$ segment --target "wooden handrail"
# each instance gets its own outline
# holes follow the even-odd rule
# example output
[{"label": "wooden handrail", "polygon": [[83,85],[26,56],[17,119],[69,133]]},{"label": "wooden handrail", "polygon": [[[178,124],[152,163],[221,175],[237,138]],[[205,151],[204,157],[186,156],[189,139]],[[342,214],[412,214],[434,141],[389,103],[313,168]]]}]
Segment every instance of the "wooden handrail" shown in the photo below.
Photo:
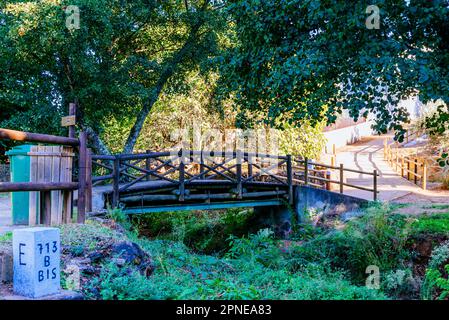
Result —
[{"label": "wooden handrail", "polygon": [[70,138],[58,136],[42,134],[32,133],[1,128],[0,129],[0,139],[20,141],[29,142],[44,143],[60,145],[73,146],[79,146],[79,140],[75,138]]},{"label": "wooden handrail", "polygon": [[[186,198],[186,187],[191,185],[192,180],[204,180],[205,184],[215,178],[221,178],[220,181],[225,181],[236,186],[237,196],[240,197],[243,192],[243,186],[252,183],[265,183],[255,181],[264,177],[269,177],[280,182],[280,185],[288,188],[288,198],[293,200],[293,183],[302,184],[330,190],[331,184],[338,184],[342,194],[345,186],[372,192],[375,201],[377,197],[377,171],[370,172],[347,168],[342,165],[338,166],[332,166],[290,156],[276,156],[258,153],[228,152],[195,151],[187,150],[179,150],[174,157],[165,161],[159,158],[173,156],[174,152],[150,152],[139,154],[103,156],[92,156],[94,166],[95,164],[113,171],[103,177],[95,177],[94,182],[113,179],[113,205],[117,206],[120,199],[120,193],[126,192],[128,187],[133,185],[140,181],[147,181],[149,176],[170,181],[179,188],[179,202]],[[375,176],[373,183],[373,189],[344,182],[344,172],[352,172],[367,175]],[[126,180],[130,175],[124,176],[127,172],[121,168],[126,167],[137,170],[143,174],[136,177],[131,177],[132,181],[120,186],[122,176]],[[224,163],[216,163],[211,167],[206,164],[209,154],[213,158],[234,156]],[[181,161],[185,156],[199,167],[199,172],[192,174],[188,172],[187,164]],[[330,170],[316,169],[321,168],[340,170],[340,180],[331,179]],[[155,159],[163,163],[155,169],[150,169],[149,159]],[[279,162],[268,167],[263,165],[265,158]],[[271,172],[276,166],[283,169],[284,175],[279,175]],[[114,161],[114,166],[107,166],[94,160]],[[164,168],[164,163],[173,168],[158,175],[159,169]],[[165,175],[179,172],[179,178],[175,177],[169,178]],[[136,164],[145,160],[145,169],[139,168]],[[294,178],[299,173],[303,174],[303,180]],[[179,165],[173,166],[172,161],[179,161]],[[253,173],[253,167],[258,169],[258,173]],[[260,163],[254,163],[257,157]],[[185,174],[192,178],[185,179]],[[134,160],[133,164],[125,163]],[[246,175],[242,174],[244,167]],[[233,177],[227,177],[230,173]],[[235,169],[231,173],[231,168]],[[214,172],[214,175],[209,175]],[[316,175],[321,174],[325,176]]]},{"label": "wooden handrail", "polygon": [[29,182],[11,183],[0,183],[0,192],[21,192],[44,191],[67,190],[76,190],[78,187],[78,183],[74,182],[60,182],[62,183],[50,182],[39,183],[37,182]]},{"label": "wooden handrail", "polygon": [[[415,184],[418,184],[418,179],[422,180],[421,181],[421,187],[425,190],[427,187],[427,170],[428,166],[425,160],[421,160],[417,158],[412,158],[408,155],[404,155],[400,154],[399,149],[400,145],[396,142],[390,143],[389,144],[385,138],[384,145],[384,159],[394,168],[396,172],[400,173],[400,175],[408,180],[412,180]],[[422,174],[418,174],[418,168],[422,168]],[[396,149],[391,147],[396,144]]]}]

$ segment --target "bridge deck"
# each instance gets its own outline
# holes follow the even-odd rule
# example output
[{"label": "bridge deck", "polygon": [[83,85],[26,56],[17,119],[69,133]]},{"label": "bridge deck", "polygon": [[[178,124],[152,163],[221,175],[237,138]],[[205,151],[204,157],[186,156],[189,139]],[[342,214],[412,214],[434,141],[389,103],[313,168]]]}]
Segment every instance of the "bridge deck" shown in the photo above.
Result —
[{"label": "bridge deck", "polygon": [[[179,185],[179,183],[175,183],[168,181],[156,180],[152,181],[139,182],[127,188],[125,192],[129,192],[148,191],[164,189],[171,188],[177,188]],[[231,181],[221,180],[196,180],[191,182],[186,182],[185,185],[197,188],[224,187],[229,187],[237,184]],[[287,187],[281,183],[263,182],[259,182],[249,182],[243,183],[243,186],[265,189],[270,189],[278,187]],[[93,188],[94,192],[104,194],[108,194],[113,192],[113,185],[106,185],[102,186],[97,186]],[[122,183],[118,186],[121,188],[127,185]]]}]

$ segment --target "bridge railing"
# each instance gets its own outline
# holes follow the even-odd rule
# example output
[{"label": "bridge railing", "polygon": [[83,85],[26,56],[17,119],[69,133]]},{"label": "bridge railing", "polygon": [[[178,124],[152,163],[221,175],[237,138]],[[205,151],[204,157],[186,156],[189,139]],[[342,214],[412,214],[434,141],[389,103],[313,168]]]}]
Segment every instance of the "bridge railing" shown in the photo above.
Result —
[{"label": "bridge railing", "polygon": [[[286,188],[288,192],[288,199],[292,198],[293,173],[291,156],[274,156],[266,154],[234,152],[198,151],[181,150],[177,152],[150,152],[138,154],[107,156],[92,156],[94,171],[96,175],[92,178],[94,185],[105,184],[112,184],[112,202],[114,206],[118,205],[120,198],[120,194],[141,190],[170,188],[177,187],[179,200],[183,202],[186,198],[186,188],[193,186],[220,186],[227,185],[234,188],[232,196],[241,199],[246,196],[243,186],[248,185],[254,186],[268,184],[274,187]],[[283,177],[284,172],[291,173]]]},{"label": "bridge railing", "polygon": [[[268,187],[272,190],[274,195],[284,194],[291,203],[293,196],[293,186],[300,184],[330,190],[332,184],[338,184],[341,194],[346,186],[374,193],[373,199],[377,200],[377,171],[367,172],[346,168],[342,165],[337,167],[313,162],[307,159],[294,158],[290,155],[284,156],[275,156],[267,154],[236,152],[199,151],[181,150],[173,152],[151,152],[125,155],[103,156],[92,156],[95,175],[92,180],[94,185],[103,184],[112,185],[112,205],[117,207],[123,195],[129,200],[136,200],[129,193],[138,192],[165,190],[175,190],[176,194],[151,196],[144,196],[148,200],[173,200],[184,201],[202,198],[204,195],[190,195],[187,189],[200,187],[209,188],[228,186],[232,189],[231,193],[221,194],[208,194],[207,199],[219,198],[224,199],[242,199],[256,193],[247,192],[245,187]],[[373,188],[346,183],[344,179],[344,172],[354,172],[373,176]],[[333,179],[330,171],[339,171],[339,179]],[[270,190],[258,194],[269,197]]]}]

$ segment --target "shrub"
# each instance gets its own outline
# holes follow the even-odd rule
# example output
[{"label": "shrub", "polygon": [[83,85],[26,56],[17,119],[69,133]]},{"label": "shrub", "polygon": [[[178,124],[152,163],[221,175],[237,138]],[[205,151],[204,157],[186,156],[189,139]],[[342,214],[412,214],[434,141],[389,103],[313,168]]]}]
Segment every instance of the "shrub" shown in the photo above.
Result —
[{"label": "shrub", "polygon": [[149,279],[137,272],[130,272],[129,268],[108,264],[104,265],[100,275],[91,281],[85,288],[89,298],[133,300],[150,299],[223,299],[229,300],[256,299],[385,299],[384,295],[378,291],[353,285],[347,280],[344,272],[331,270],[325,266],[310,264],[300,270],[292,270],[288,268],[291,257],[290,251],[280,248],[271,231],[262,230],[256,234],[243,238],[231,237],[229,242],[231,247],[226,257],[220,258],[215,256],[194,254],[180,242],[139,239],[139,245],[150,254],[157,267],[154,273]]},{"label": "shrub", "polygon": [[426,273],[424,282],[422,287],[421,294],[423,299],[433,299],[436,297],[439,299],[446,299],[449,295],[449,282],[448,278],[449,270],[449,240],[433,250]]},{"label": "shrub", "polygon": [[179,241],[200,252],[207,253],[213,253],[226,250],[227,246],[226,239],[231,235],[242,236],[246,235],[251,227],[250,222],[254,214],[254,210],[236,209],[231,209],[224,211],[195,211],[169,212],[160,214],[156,213],[147,214],[141,217],[136,218],[134,222],[142,235],[151,238],[156,237],[175,241]]},{"label": "shrub", "polygon": [[389,208],[385,206],[377,206],[368,209],[364,216],[350,221],[343,230],[334,231],[314,239],[297,249],[297,264],[304,265],[311,262],[328,263],[334,268],[347,270],[357,283],[364,283],[366,278],[366,268],[371,265],[377,266],[383,272],[395,269],[401,266],[405,266],[405,262],[410,260],[410,254],[406,248],[411,222],[402,216],[389,214]]},{"label": "shrub", "polygon": [[410,297],[415,296],[416,294],[419,281],[413,277],[413,273],[411,269],[399,269],[388,271],[381,276],[381,287],[383,291],[390,296],[395,298]]}]

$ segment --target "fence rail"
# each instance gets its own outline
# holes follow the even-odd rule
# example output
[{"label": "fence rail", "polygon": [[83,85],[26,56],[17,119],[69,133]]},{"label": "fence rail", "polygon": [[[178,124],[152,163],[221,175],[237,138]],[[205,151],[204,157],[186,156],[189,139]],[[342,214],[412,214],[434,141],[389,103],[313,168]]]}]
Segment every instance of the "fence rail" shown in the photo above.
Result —
[{"label": "fence rail", "polygon": [[[212,199],[241,199],[249,197],[266,196],[284,196],[291,204],[293,200],[293,186],[298,184],[307,185],[330,190],[332,184],[337,184],[341,193],[345,192],[343,186],[355,188],[373,193],[373,199],[377,201],[377,171],[369,172],[346,168],[342,164],[337,167],[314,162],[304,159],[295,158],[290,155],[281,156],[253,153],[179,150],[174,152],[150,152],[135,154],[109,156],[93,155],[92,160],[94,176],[92,180],[93,185],[112,185],[110,192],[112,196],[111,204],[115,207],[119,205],[120,201],[149,201],[176,200],[181,202],[189,200]],[[346,183],[344,179],[344,172],[354,172],[373,176],[373,188]],[[176,190],[176,194],[148,194],[135,197],[131,193],[150,191],[154,193],[166,191]],[[205,187],[216,188],[227,186],[232,190],[225,193],[212,193]],[[204,194],[190,194],[190,189],[196,189],[205,186]],[[249,191],[248,188],[267,188],[273,191]],[[339,179],[332,179],[332,170],[338,170]]]},{"label": "fence rail", "polygon": [[388,139],[384,139],[384,158],[396,172],[400,174],[402,177],[414,182],[414,184],[421,186],[421,188],[425,190],[427,189],[428,175],[428,171],[429,165],[426,160],[408,155],[401,154],[400,149],[400,144],[397,142],[388,143]]},{"label": "fence rail", "polygon": [[[78,189],[78,208],[77,219],[79,223],[84,223],[86,210],[91,206],[91,190],[89,182],[91,174],[89,170],[91,162],[89,156],[89,151],[87,148],[87,136],[85,132],[80,132],[79,138],[75,138],[73,132],[67,137],[25,132],[0,128],[0,140],[10,140],[37,143],[59,145],[68,146],[77,148],[78,154],[78,182],[71,182],[71,174],[68,182],[24,182],[16,183],[8,182],[0,182],[0,192],[21,192],[26,191],[37,192],[41,192],[41,203],[43,203],[43,211],[46,211],[51,207],[51,198],[49,195],[51,191],[68,191],[71,198],[71,192]],[[46,225],[53,223],[47,213],[45,212],[42,222]],[[73,201],[66,201],[67,205],[73,206]],[[72,212],[72,209],[64,208],[63,210]]]}]

